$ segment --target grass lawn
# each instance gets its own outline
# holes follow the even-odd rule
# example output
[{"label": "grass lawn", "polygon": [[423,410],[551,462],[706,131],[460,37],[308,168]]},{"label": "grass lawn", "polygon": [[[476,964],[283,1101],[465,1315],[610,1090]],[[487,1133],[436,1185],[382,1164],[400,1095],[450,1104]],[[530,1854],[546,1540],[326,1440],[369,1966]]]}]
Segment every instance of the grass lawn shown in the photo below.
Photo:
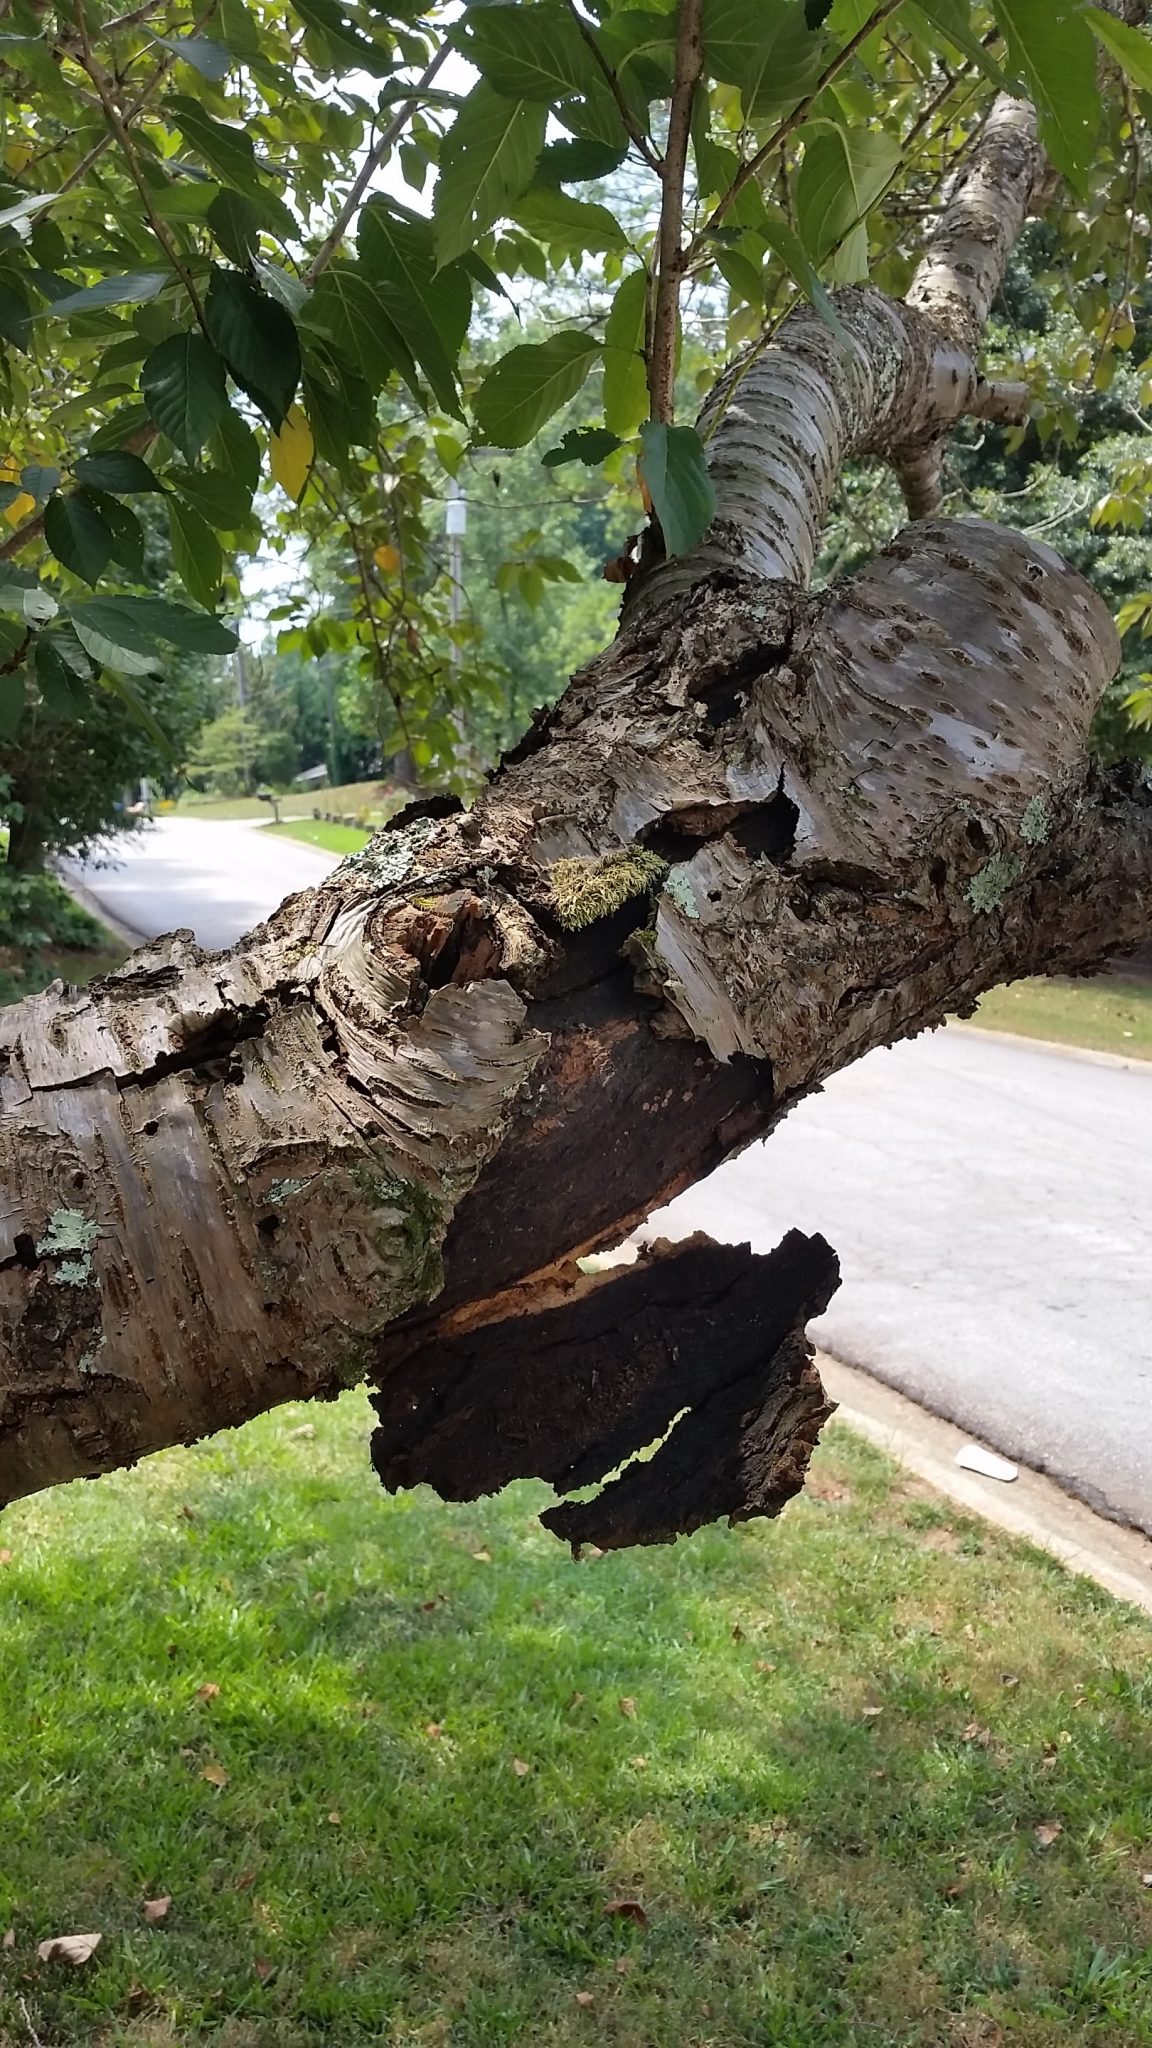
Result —
[{"label": "grass lawn", "polygon": [[[292,791],[280,797],[281,816],[311,819],[314,807],[344,813],[369,812],[383,820],[410,799],[409,795],[389,789],[377,781],[366,781],[316,791]],[[256,798],[211,798],[187,790],[179,797],[176,808],[179,813],[208,818],[226,819],[272,817],[271,805]]]},{"label": "grass lawn", "polygon": [[358,851],[367,844],[372,835],[370,831],[309,818],[283,822],[278,826],[270,826],[265,829],[272,835],[292,838],[341,855]]},{"label": "grass lawn", "polygon": [[[706,1533],[674,1549],[573,1561],[534,1521],[546,1490],[523,1484],[495,1501],[448,1509],[426,1491],[389,1500],[366,1471],[367,1403],[355,1394],[331,1408],[284,1410],[197,1452],[165,1454],[137,1472],[15,1506],[0,1525],[0,1931],[0,2041],[127,2048],[307,2048],[372,2042],[400,2048],[963,2048],[1135,2048],[1152,2034],[1152,1627],[1048,1559],[965,1518],[840,1429],[817,1458],[815,1492],[774,1525]],[[35,1960],[40,1940],[100,1930],[103,1945],[84,1968]],[[172,1899],[160,1924],[145,1924],[143,1900]]]},{"label": "grass lawn", "polygon": [[982,999],[971,1024],[1047,1040],[1144,1058],[1152,1058],[1152,984],[1111,979],[1079,980],[1032,979],[993,990]]}]

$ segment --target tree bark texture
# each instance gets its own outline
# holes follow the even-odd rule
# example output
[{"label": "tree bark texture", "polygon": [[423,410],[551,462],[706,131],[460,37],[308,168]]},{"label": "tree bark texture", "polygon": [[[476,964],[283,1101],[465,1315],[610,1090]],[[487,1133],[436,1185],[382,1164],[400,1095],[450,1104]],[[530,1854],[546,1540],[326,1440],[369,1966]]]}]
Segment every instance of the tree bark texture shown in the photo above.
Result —
[{"label": "tree bark texture", "polygon": [[562,1503],[545,1518],[571,1542],[662,1541],[712,1518],[775,1512],[797,1487],[826,1407],[803,1330],[837,1284],[830,1248],[793,1232],[769,1259],[695,1240],[606,1273],[576,1266],[774,1123],[829,1075],[870,1049],[970,1009],[984,988],[1024,973],[1088,970],[1152,925],[1152,802],[1138,777],[1090,765],[1086,729],[1119,655],[1111,617],[1087,584],[1045,545],[980,523],[919,518],[854,578],[817,596],[806,587],[832,488],[849,455],[889,458],[929,502],[940,439],[965,411],[1005,416],[1019,396],[982,380],[973,353],[1006,257],[1043,167],[1029,107],[1001,101],[953,192],[907,303],[867,290],[837,293],[835,329],[806,309],[716,393],[709,412],[719,517],[695,555],[655,567],[628,600],[615,646],[571,683],[467,814],[448,801],[416,807],[227,955],[203,955],[186,934],[144,949],[116,976],[82,993],[55,987],[0,1018],[0,1500],[109,1469],[294,1399],[371,1381],[380,1418],[372,1456],[386,1486],[427,1481],[457,1499],[536,1473],[566,1491],[614,1475],[592,1501]]}]

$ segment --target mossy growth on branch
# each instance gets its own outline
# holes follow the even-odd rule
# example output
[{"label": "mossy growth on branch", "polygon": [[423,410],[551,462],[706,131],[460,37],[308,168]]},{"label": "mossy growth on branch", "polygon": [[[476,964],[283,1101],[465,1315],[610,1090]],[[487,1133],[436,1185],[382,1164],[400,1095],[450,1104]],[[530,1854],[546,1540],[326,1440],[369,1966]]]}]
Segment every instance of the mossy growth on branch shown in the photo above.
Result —
[{"label": "mossy growth on branch", "polygon": [[568,930],[581,929],[611,914],[634,897],[648,893],[664,880],[668,864],[654,853],[635,847],[617,849],[601,857],[572,857],[559,860],[551,867],[550,878],[553,909],[560,923]]}]

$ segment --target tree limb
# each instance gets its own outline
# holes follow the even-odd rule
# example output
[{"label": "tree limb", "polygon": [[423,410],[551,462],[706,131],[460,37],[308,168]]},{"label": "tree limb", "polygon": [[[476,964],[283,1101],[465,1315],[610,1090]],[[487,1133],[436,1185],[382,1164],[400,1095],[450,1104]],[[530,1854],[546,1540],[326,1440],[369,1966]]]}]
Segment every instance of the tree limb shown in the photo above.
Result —
[{"label": "tree limb", "polygon": [[679,0],[674,84],[670,108],[667,140],[661,170],[662,192],[657,244],[658,260],[654,309],[648,359],[648,382],[651,419],[670,425],[674,417],[676,365],[681,287],[686,257],[681,242],[683,224],[684,190],[693,98],[703,61],[701,34],[701,0]]}]

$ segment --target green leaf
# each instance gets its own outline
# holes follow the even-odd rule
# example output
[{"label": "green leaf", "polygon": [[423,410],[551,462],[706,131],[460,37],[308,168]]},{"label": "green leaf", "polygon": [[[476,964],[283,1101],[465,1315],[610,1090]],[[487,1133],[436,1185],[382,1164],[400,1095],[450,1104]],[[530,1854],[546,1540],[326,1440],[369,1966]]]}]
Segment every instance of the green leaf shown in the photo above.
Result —
[{"label": "green leaf", "polygon": [[24,570],[12,563],[0,562],[0,610],[15,613],[29,625],[37,626],[44,625],[55,616],[59,608],[56,599],[40,582],[35,572]]},{"label": "green leaf", "polygon": [[92,496],[112,537],[112,559],[138,578],[143,578],[145,539],[144,531],[137,516],[117,498],[102,491],[92,491]]},{"label": "green leaf", "polygon": [[278,431],[295,395],[300,376],[300,350],[295,324],[285,309],[253,286],[237,272],[214,267],[205,306],[209,335],[235,380]]},{"label": "green leaf", "polygon": [[116,597],[87,600],[70,606],[71,620],[79,633],[82,623],[86,631],[102,634],[120,648],[142,655],[153,653],[160,643],[172,644],[187,652],[222,655],[234,651],[238,644],[238,635],[216,618],[163,598]]},{"label": "green leaf", "polygon": [[627,145],[617,146],[593,140],[575,137],[560,139],[547,144],[541,153],[536,166],[535,185],[556,188],[566,183],[605,178],[621,167],[627,155]]},{"label": "green leaf", "polygon": [[54,494],[47,503],[44,515],[44,535],[51,552],[62,565],[93,586],[98,582],[112,555],[113,538],[93,499],[81,488],[66,495]]},{"label": "green leaf", "polygon": [[24,466],[21,471],[20,482],[22,491],[32,497],[37,504],[43,503],[59,486],[61,473],[57,466],[32,463]]},{"label": "green leaf", "polygon": [[530,184],[544,138],[548,108],[537,102],[501,98],[483,78],[465,98],[442,145],[434,205],[437,256],[442,266],[464,253]]},{"label": "green leaf", "polygon": [[194,470],[176,469],[168,473],[167,481],[185,503],[218,532],[233,533],[245,527],[252,517],[252,491],[231,474],[219,469]]},{"label": "green leaf", "polygon": [[245,267],[259,243],[260,220],[256,206],[251,199],[226,188],[221,188],[207,210],[207,223],[218,246],[238,267]]},{"label": "green leaf", "polygon": [[993,0],[993,12],[1006,41],[1010,62],[1022,78],[1037,109],[1040,138],[1054,165],[1074,181],[1090,164],[1100,121],[1100,102],[1096,84],[1093,34],[1079,9],[1079,0]]},{"label": "green leaf", "polygon": [[762,119],[795,103],[811,88],[820,71],[825,45],[824,36],[808,25],[801,0],[766,7],[763,0],[703,0],[702,35],[707,66],[719,80],[739,86],[744,107],[749,115]]},{"label": "green leaf", "polygon": [[684,553],[703,537],[715,516],[716,500],[700,437],[693,427],[670,427],[656,421],[647,421],[640,427],[641,447],[640,470],[661,527],[667,551],[671,555]]},{"label": "green leaf", "polygon": [[26,350],[32,316],[29,303],[23,292],[9,282],[0,282],[0,334],[19,350]]},{"label": "green leaf", "polygon": [[225,470],[252,495],[260,478],[261,462],[260,445],[255,434],[230,405],[226,405],[209,440],[208,453],[214,465]]},{"label": "green leaf", "polygon": [[536,101],[546,106],[571,95],[600,91],[605,83],[600,69],[569,8],[540,0],[540,4],[488,5],[468,9],[456,38],[461,49],[497,93],[508,99]]},{"label": "green leaf", "polygon": [[523,446],[582,387],[601,345],[589,335],[564,329],[539,344],[528,344],[515,348],[496,363],[482,381],[474,397],[473,408],[476,420],[488,444],[511,447]]},{"label": "green leaf", "polygon": [[174,567],[181,581],[192,597],[208,611],[215,610],[223,569],[223,553],[217,536],[198,512],[178,498],[170,497],[168,504],[169,529]]},{"label": "green leaf", "polygon": [[839,243],[845,240],[886,188],[900,161],[900,142],[893,136],[876,131],[846,130],[832,123],[813,123],[804,131],[805,151],[794,189],[798,228],[803,247],[814,263],[822,263]]},{"label": "green leaf", "polygon": [[552,468],[577,460],[587,466],[594,466],[605,459],[622,445],[621,437],[605,428],[593,427],[582,429],[569,429],[558,445],[547,451],[541,458],[542,465]]},{"label": "green leaf", "polygon": [[1140,29],[1114,17],[1098,7],[1091,6],[1085,9],[1084,17],[1099,42],[1118,62],[1132,82],[1143,90],[1152,91],[1152,42]]},{"label": "green leaf", "polygon": [[430,222],[398,214],[386,201],[373,199],[364,210],[358,232],[358,267],[370,277],[417,364],[423,371],[440,405],[459,418],[456,361],[466,336],[473,295],[466,275],[458,264],[436,271],[435,245]]},{"label": "green leaf", "polygon": [[604,206],[583,202],[557,190],[542,190],[532,187],[517,200],[512,209],[514,219],[529,232],[550,246],[562,248],[572,255],[625,250],[629,245],[627,231]]},{"label": "green leaf", "polygon": [[123,645],[120,639],[102,630],[97,622],[86,617],[85,613],[98,607],[72,607],[70,616],[73,629],[82,646],[101,670],[110,669],[133,675],[148,675],[157,673],[162,659],[154,636],[149,642],[147,649],[139,650]]},{"label": "green leaf", "polygon": [[180,130],[185,142],[225,184],[250,193],[260,191],[259,174],[252,140],[246,131],[215,120],[198,101],[172,94],[165,102],[163,110]]},{"label": "green leaf", "polygon": [[141,390],[154,422],[188,460],[193,460],[228,410],[223,362],[204,336],[193,329],[162,342],[147,358],[141,370]]},{"label": "green leaf", "polygon": [[294,318],[304,309],[310,296],[310,290],[303,280],[280,265],[257,254],[253,258],[252,266],[258,280],[270,296],[278,300]]},{"label": "green leaf", "polygon": [[390,76],[394,67],[394,58],[389,50],[366,37],[347,17],[351,10],[332,0],[292,0],[292,10],[327,49],[332,71],[347,71],[347,58],[353,58],[357,66],[374,77],[384,78]]},{"label": "green leaf", "polygon": [[[1002,68],[971,29],[969,0],[916,0],[915,6],[904,0],[911,25],[921,16],[929,31],[938,31],[936,37],[929,33],[926,39],[932,47],[939,49],[939,37],[973,62],[996,87],[998,91],[1007,90]],[[951,57],[951,48],[945,52]]]},{"label": "green leaf", "polygon": [[834,303],[808,257],[800,240],[781,213],[775,209],[767,209],[758,231],[806,294],[825,323],[840,341],[846,341],[845,331],[836,311]]},{"label": "green leaf", "polygon": [[136,272],[106,278],[91,286],[69,291],[38,311],[37,317],[48,315],[65,317],[75,313],[124,304],[144,304],[155,298],[171,280],[168,273],[154,272]]},{"label": "green leaf", "polygon": [[414,361],[391,316],[382,293],[357,265],[333,264],[322,276],[306,307],[305,326],[328,336],[359,370],[374,391],[378,391],[397,368],[420,397]]},{"label": "green leaf", "polygon": [[604,413],[607,426],[624,440],[632,437],[648,412],[648,396],[645,345],[648,275],[643,267],[627,274],[617,288],[605,327],[603,390]]},{"label": "green leaf", "polygon": [[183,36],[154,36],[153,40],[173,53],[179,60],[188,64],[210,81],[218,82],[226,76],[233,63],[232,53],[223,44],[205,36],[192,34]]},{"label": "green leaf", "polygon": [[26,704],[26,686],[24,674],[18,672],[0,675],[0,740],[11,740],[20,728]]},{"label": "green leaf", "polygon": [[33,654],[34,667],[38,688],[45,703],[56,716],[64,718],[75,717],[86,705],[88,696],[75,670],[65,659],[53,635],[42,634],[37,637]]},{"label": "green leaf", "polygon": [[327,364],[314,359],[305,363],[302,381],[303,403],[312,428],[317,452],[321,459],[332,463],[343,473],[349,473],[349,453],[353,447],[370,449],[377,439],[378,427],[374,397],[367,382],[342,366],[337,375],[329,375]]},{"label": "green leaf", "polygon": [[140,456],[125,450],[109,450],[96,454],[89,454],[78,459],[73,466],[75,475],[80,482],[108,492],[125,494],[162,492],[164,487],[149,466]]}]

